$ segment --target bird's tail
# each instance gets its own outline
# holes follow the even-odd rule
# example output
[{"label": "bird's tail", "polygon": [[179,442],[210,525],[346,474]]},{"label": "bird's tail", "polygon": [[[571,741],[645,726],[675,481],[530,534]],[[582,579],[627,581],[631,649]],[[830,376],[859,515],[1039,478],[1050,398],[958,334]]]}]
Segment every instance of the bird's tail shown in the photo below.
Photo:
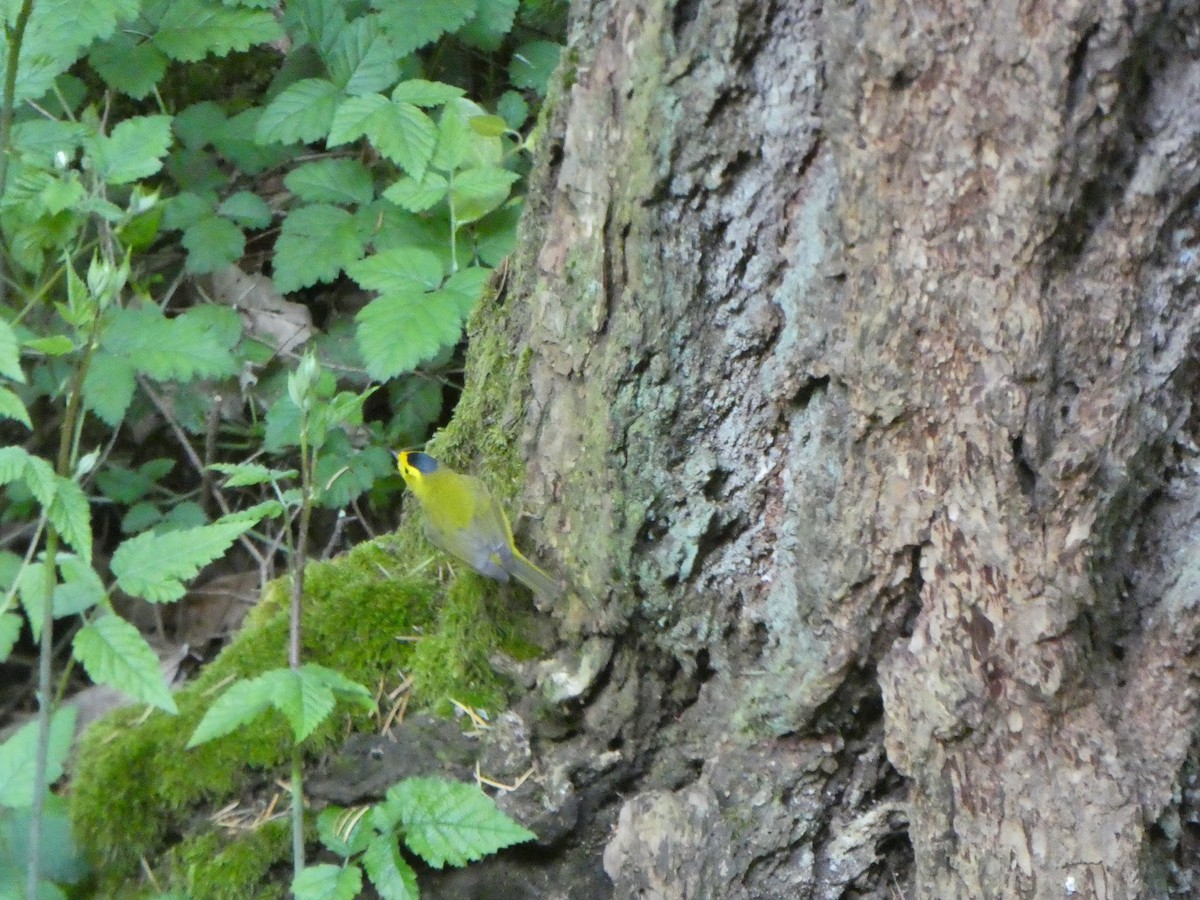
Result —
[{"label": "bird's tail", "polygon": [[509,573],[527,587],[537,596],[538,600],[547,603],[552,603],[558,600],[563,592],[561,585],[545,572],[531,562],[517,551],[513,556]]}]

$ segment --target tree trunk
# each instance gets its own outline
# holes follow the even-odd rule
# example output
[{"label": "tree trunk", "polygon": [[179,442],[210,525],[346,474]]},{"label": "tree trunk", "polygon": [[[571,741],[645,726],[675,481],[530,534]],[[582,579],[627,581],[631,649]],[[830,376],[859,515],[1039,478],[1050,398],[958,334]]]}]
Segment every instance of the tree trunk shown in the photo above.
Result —
[{"label": "tree trunk", "polygon": [[528,508],[546,511],[525,541],[571,572],[572,600],[555,611],[562,649],[536,671],[542,707],[535,732],[546,805],[564,818],[561,865],[604,870],[618,897],[1189,897],[1200,818],[1189,776],[1196,771],[1200,493],[1191,399],[1197,385],[1200,162],[1200,24],[1194,4],[1145,0],[1005,3],[603,2],[578,0],[568,64],[547,125],[512,293],[529,308]]}]

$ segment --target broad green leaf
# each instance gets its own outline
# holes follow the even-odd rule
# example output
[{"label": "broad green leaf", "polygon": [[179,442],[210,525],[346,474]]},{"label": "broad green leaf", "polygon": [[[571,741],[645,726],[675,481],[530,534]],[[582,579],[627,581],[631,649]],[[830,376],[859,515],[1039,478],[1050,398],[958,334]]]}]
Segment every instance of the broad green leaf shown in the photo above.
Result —
[{"label": "broad green leaf", "polygon": [[376,6],[379,10],[398,56],[404,56],[421,47],[436,40],[445,34],[454,32],[464,24],[475,14],[476,0],[440,0],[436,3],[425,0],[376,0]]},{"label": "broad green leaf", "polygon": [[295,152],[292,148],[278,144],[262,145],[256,141],[257,126],[264,110],[255,106],[230,118],[222,129],[213,136],[213,143],[218,152],[232,163],[245,175],[255,175],[291,160]]},{"label": "broad green leaf", "polygon": [[485,290],[494,270],[484,267],[472,266],[463,269],[451,276],[442,287],[440,293],[452,299],[464,320],[472,312]]},{"label": "broad green leaf", "polygon": [[234,374],[237,366],[231,351],[241,335],[241,320],[235,310],[210,305],[192,308],[179,316],[168,320],[156,306],[112,309],[108,314],[108,322],[101,338],[101,346],[109,352],[127,360],[140,372],[159,381],[187,381],[197,377],[222,377]]},{"label": "broad green leaf", "polygon": [[100,617],[87,624],[76,634],[73,642],[74,656],[79,660],[93,682],[113,687],[136,699],[173,714],[178,711],[168,686],[163,677],[157,655],[134,626],[115,614],[108,614]]},{"label": "broad green leaf", "polygon": [[490,214],[473,228],[473,233],[476,258],[485,265],[497,266],[512,252],[515,246],[517,229],[521,211],[521,201],[514,200]]},{"label": "broad green leaf", "polygon": [[292,728],[295,741],[301,744],[332,712],[335,706],[334,693],[328,685],[308,671],[310,665],[305,665],[297,673],[290,670],[279,670],[272,694],[272,703],[285,716]]},{"label": "broad green leaf", "polygon": [[163,517],[161,509],[154,503],[147,501],[141,501],[132,505],[123,517],[121,523],[121,530],[123,534],[136,534],[147,531],[161,521]]},{"label": "broad green leaf", "polygon": [[56,487],[56,475],[53,468],[46,460],[30,454],[19,446],[0,447],[0,485],[18,481],[24,485],[43,508],[48,507],[53,500]]},{"label": "broad green leaf", "polygon": [[32,430],[32,423],[25,405],[16,394],[4,387],[0,387],[0,417],[14,420],[24,424],[26,428]]},{"label": "broad green leaf", "polygon": [[202,506],[194,501],[182,501],[170,506],[155,528],[156,533],[161,534],[171,531],[178,531],[192,529],[208,524],[208,518]]},{"label": "broad green leaf", "polygon": [[285,186],[303,200],[310,202],[328,202],[336,204],[367,204],[374,198],[374,183],[370,172],[356,159],[328,159],[303,164],[291,171],[284,179]]},{"label": "broad green leaf", "polygon": [[496,111],[505,121],[509,128],[517,130],[529,119],[529,104],[519,92],[510,90],[502,94],[497,104]]},{"label": "broad green leaf", "polygon": [[383,195],[386,199],[411,212],[420,212],[428,209],[446,197],[449,185],[445,177],[433,171],[427,171],[421,181],[406,176],[385,190]]},{"label": "broad green leaf", "polygon": [[550,78],[557,66],[562,49],[561,45],[545,41],[534,41],[521,45],[514,54],[509,65],[509,77],[515,87],[523,89],[532,89],[540,96],[545,96]]},{"label": "broad green leaf", "polygon": [[375,702],[370,691],[364,686],[354,681],[338,671],[316,664],[310,663],[302,666],[301,671],[303,678],[315,684],[329,688],[338,698],[357,702],[365,711],[375,710]]},{"label": "broad green leaf", "polygon": [[431,866],[440,869],[446,864],[462,866],[511,845],[536,839],[536,835],[501,812],[492,800],[475,785],[433,778],[408,778],[389,789],[385,803],[387,817],[393,810],[404,826],[403,839],[409,848]]},{"label": "broad green leaf", "polygon": [[338,37],[347,24],[344,0],[292,0],[283,6],[284,23],[295,44],[300,45],[307,42],[324,53],[329,51],[336,43]]},{"label": "broad green leaf", "polygon": [[88,132],[85,126],[76,122],[67,122],[38,118],[13,125],[12,139],[13,145],[26,160],[45,166],[54,165],[56,157],[61,153],[71,159]]},{"label": "broad green leaf", "polygon": [[204,101],[190,106],[176,115],[173,126],[182,145],[194,149],[199,149],[213,143],[214,137],[225,125],[227,118],[225,110],[216,101]]},{"label": "broad green leaf", "polygon": [[329,81],[318,78],[309,78],[294,83],[274,98],[264,111],[258,121],[255,134],[259,143],[265,144],[274,142],[287,144],[297,142],[314,142],[326,137],[329,133],[335,110],[342,95],[338,87]]},{"label": "broad green leaf", "polygon": [[211,52],[222,57],[232,51],[246,50],[253,45],[275,41],[283,37],[283,32],[275,18],[270,12],[239,7],[228,7],[212,0],[171,0],[152,39],[155,45],[170,58],[185,62],[196,62]]},{"label": "broad green leaf", "polygon": [[158,481],[171,472],[174,467],[174,461],[166,458],[152,459],[133,470],[110,463],[98,472],[96,478],[97,485],[105,496],[116,503],[125,505],[133,503],[143,498],[154,489]]},{"label": "broad green leaf", "polygon": [[217,210],[219,214],[235,221],[240,225],[251,228],[262,229],[269,225],[273,217],[270,206],[258,195],[249,191],[239,191],[225,199],[220,205]]},{"label": "broad green leaf", "polygon": [[341,102],[335,112],[327,140],[327,146],[332,147],[351,142],[366,134],[369,127],[378,127],[373,123],[386,116],[392,104],[381,94],[371,93],[361,96],[349,97]]},{"label": "broad green leaf", "polygon": [[356,336],[368,373],[373,379],[382,381],[412,370],[420,363],[435,356],[441,349],[456,344],[461,335],[462,318],[456,305],[449,301],[438,302],[423,292],[414,289],[405,292],[384,294],[368,304],[356,315],[357,329]]},{"label": "broad green leaf", "polygon": [[343,508],[365,491],[369,490],[379,479],[393,473],[395,464],[391,453],[382,447],[374,446],[358,449],[349,444],[344,431],[339,429],[331,433],[322,449],[315,471],[315,478],[321,490],[319,497],[320,506],[332,509]]},{"label": "broad green leaf", "polygon": [[470,168],[454,175],[451,182],[450,195],[455,222],[460,225],[475,221],[502,205],[508,198],[512,186],[520,177],[515,173],[495,167]]},{"label": "broad green leaf", "polygon": [[106,593],[102,581],[90,564],[74,554],[61,553],[56,557],[61,583],[53,590],[53,610],[55,618],[78,614],[92,608],[102,601]]},{"label": "broad green leaf", "polygon": [[22,383],[26,380],[20,364],[18,340],[15,333],[9,324],[4,321],[0,321],[0,375],[16,381]]},{"label": "broad green leaf", "polygon": [[451,100],[464,96],[465,92],[462,88],[448,84],[420,79],[411,79],[400,82],[391,93],[391,100],[396,103],[407,103],[420,107],[432,107],[441,105]]},{"label": "broad green leaf", "polygon": [[416,873],[401,856],[398,849],[396,836],[390,832],[385,834],[377,834],[371,841],[362,858],[363,865],[371,882],[384,900],[418,900],[419,893]]},{"label": "broad green leaf", "polygon": [[285,448],[299,446],[300,410],[286,393],[278,398],[268,410],[265,419],[263,447],[268,453],[276,453]]},{"label": "broad green leaf", "polygon": [[18,581],[18,596],[30,627],[34,642],[40,641],[46,602],[58,584],[54,571],[44,560],[38,559],[28,564],[20,571]]},{"label": "broad green leaf", "polygon": [[163,226],[168,229],[182,230],[212,215],[214,211],[214,202],[212,197],[189,191],[185,191],[164,201],[164,211]]},{"label": "broad green leaf", "polygon": [[345,808],[330,805],[320,812],[317,818],[317,829],[320,842],[329,851],[345,859],[363,852],[370,843],[372,832],[366,820],[366,816],[357,816]]},{"label": "broad green leaf", "polygon": [[402,247],[381,252],[357,261],[347,266],[347,273],[365,290],[387,292],[412,290],[429,291],[438,287],[443,281],[443,267],[437,256],[423,249],[411,247]]},{"label": "broad green leaf", "polygon": [[395,83],[400,74],[396,61],[399,57],[386,34],[380,29],[378,16],[366,15],[356,19],[340,31],[336,41],[326,57],[333,82],[347,94],[353,96],[382,91]]},{"label": "broad green leaf", "polygon": [[180,241],[188,253],[185,269],[194,274],[207,274],[222,270],[242,257],[245,250],[245,233],[234,222],[221,216],[212,215],[203,218],[185,228]]},{"label": "broad green leaf", "polygon": [[[12,809],[24,809],[31,806],[34,798],[38,732],[38,721],[34,719],[23,726],[0,745],[0,806]],[[47,759],[47,786],[55,782],[61,777],[74,735],[76,712],[75,707],[62,707],[51,718]]]},{"label": "broad green leaf", "polygon": [[83,395],[87,407],[109,426],[115,428],[120,424],[132,400],[135,388],[135,369],[128,360],[102,350],[95,353],[84,380]]},{"label": "broad green leaf", "polygon": [[285,219],[275,247],[274,280],[279,291],[286,294],[322,281],[332,281],[347,266],[362,256],[363,246],[357,234],[351,214],[344,209],[326,204],[316,204],[295,209]]},{"label": "broad green leaf", "polygon": [[285,470],[270,468],[261,464],[254,463],[232,464],[219,464],[211,464],[208,468],[228,476],[223,484],[227,488],[243,487],[274,482],[282,482],[296,477],[298,473],[293,469]]},{"label": "broad green leaf", "polygon": [[165,74],[168,58],[152,43],[138,39],[124,31],[118,31],[107,40],[93,47],[87,60],[108,86],[135,99],[141,99],[149,95]]},{"label": "broad green leaf", "polygon": [[119,587],[128,593],[153,602],[171,602],[183,596],[186,591],[182,581],[195,577],[201,568],[221,557],[238,537],[250,528],[253,523],[240,522],[204,526],[168,532],[163,534],[144,533],[123,542],[113,554],[111,566]]},{"label": "broad green leaf", "polygon": [[332,147],[347,143],[365,135],[374,147],[387,158],[404,168],[406,172],[416,178],[421,178],[432,156],[437,137],[435,125],[418,107],[409,103],[393,103],[377,93],[357,97],[351,97],[341,103],[334,115],[326,145]]},{"label": "broad green leaf", "polygon": [[0,663],[7,660],[21,632],[23,621],[22,617],[12,612],[0,613]]},{"label": "broad green leaf", "polygon": [[437,128],[436,145],[432,160],[433,165],[442,170],[449,172],[458,168],[464,161],[470,151],[473,140],[473,134],[469,127],[466,116],[455,105],[448,105],[442,112]]},{"label": "broad green leaf", "polygon": [[186,748],[190,749],[212,740],[226,735],[257,718],[272,705],[272,692],[275,688],[278,672],[287,670],[273,670],[251,679],[236,681],[209,708],[186,744]]},{"label": "broad green leaf", "polygon": [[163,115],[133,117],[117,123],[109,136],[99,136],[87,142],[98,175],[108,184],[126,184],[152,175],[160,170],[171,141],[171,117]]},{"label": "broad green leaf", "polygon": [[[266,518],[276,518],[282,516],[285,511],[283,504],[275,500],[269,500],[251,506],[241,510],[234,511],[220,517],[214,524],[237,523],[245,522],[252,526]],[[293,495],[298,498],[294,491],[286,491],[282,493],[287,502],[292,502]]]},{"label": "broad green leaf", "polygon": [[511,31],[520,0],[478,0],[477,15],[456,33],[456,37],[463,42],[487,51],[494,52],[499,49],[506,35]]},{"label": "broad green leaf", "polygon": [[362,871],[355,865],[343,867],[330,864],[319,864],[305,867],[291,882],[291,892],[296,900],[353,900],[358,897],[362,889]]},{"label": "broad green leaf", "polygon": [[480,115],[469,118],[468,125],[476,134],[486,137],[500,137],[508,131],[508,126],[505,120],[499,115]]},{"label": "broad green leaf", "polygon": [[[64,889],[74,888],[72,896],[79,896],[81,884],[91,871],[82,851],[74,839],[66,801],[56,793],[45,794],[42,816],[40,865],[41,879],[36,900],[65,900]],[[24,897],[26,864],[29,854],[32,825],[31,809],[6,809],[0,820],[0,897],[9,898]]]},{"label": "broad green leaf", "polygon": [[48,519],[63,539],[79,556],[90,564],[92,557],[92,537],[90,521],[90,508],[86,496],[78,483],[70,479],[56,475],[54,497],[47,509]]}]

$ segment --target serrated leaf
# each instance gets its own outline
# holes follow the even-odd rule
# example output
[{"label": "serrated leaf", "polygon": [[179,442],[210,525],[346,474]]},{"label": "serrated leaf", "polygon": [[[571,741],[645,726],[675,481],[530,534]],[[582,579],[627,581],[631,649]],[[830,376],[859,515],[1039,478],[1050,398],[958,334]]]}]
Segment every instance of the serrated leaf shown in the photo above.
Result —
[{"label": "serrated leaf", "polygon": [[[235,523],[247,523],[253,526],[265,518],[273,518],[281,516],[285,510],[283,505],[278,500],[269,500],[251,506],[241,510],[234,511],[220,517],[214,524]],[[284,492],[285,500],[289,497],[288,492]]]},{"label": "serrated leaf", "polygon": [[35,338],[24,341],[22,345],[31,350],[50,356],[63,356],[75,350],[75,344],[68,338],[62,335],[54,335],[43,338]]},{"label": "serrated leaf", "polygon": [[38,118],[14,124],[12,135],[12,144],[26,160],[45,166],[53,165],[56,157],[61,153],[71,159],[88,132],[81,123]]},{"label": "serrated leaf", "polygon": [[460,225],[475,221],[500,206],[508,199],[512,186],[520,177],[515,173],[495,167],[479,167],[464,170],[455,174],[451,180],[450,195],[455,222]]},{"label": "serrated leaf", "polygon": [[132,400],[135,388],[135,371],[129,360],[101,351],[94,354],[83,384],[83,396],[87,407],[109,426],[115,428],[120,424]]},{"label": "serrated leaf", "polygon": [[336,204],[367,204],[374,198],[374,183],[370,172],[356,159],[329,159],[304,164],[291,171],[284,179],[285,186],[302,199],[309,202],[328,202]]},{"label": "serrated leaf", "polygon": [[171,0],[152,39],[155,45],[170,58],[185,62],[196,62],[208,54],[226,55],[231,51],[243,51],[256,44],[272,42],[283,37],[283,32],[274,16],[267,11],[225,6],[209,0]]},{"label": "serrated leaf", "polygon": [[[344,431],[339,430],[332,433],[323,447],[314,474],[320,489],[319,502],[321,506],[332,509],[343,508],[365,491],[370,489],[379,479],[394,472],[394,460],[390,452],[381,447],[367,447],[360,450],[350,446]],[[345,454],[337,452],[345,444]]]},{"label": "serrated leaf", "polygon": [[242,257],[245,250],[245,234],[234,222],[220,216],[210,214],[185,228],[180,241],[188,253],[185,269],[194,274],[207,274],[222,270]]},{"label": "serrated leaf", "polygon": [[356,866],[343,867],[330,864],[319,864],[305,867],[292,881],[291,890],[295,900],[353,900],[360,895],[362,887],[362,871]]},{"label": "serrated leaf", "polygon": [[522,45],[515,51],[509,65],[509,77],[515,87],[523,89],[532,89],[540,96],[545,96],[550,78],[558,64],[562,49],[561,45],[545,41],[533,41]]},{"label": "serrated leaf", "polygon": [[429,251],[413,247],[398,247],[381,252],[357,261],[347,267],[347,272],[363,289],[381,292],[391,292],[413,290],[429,291],[438,287],[443,279],[443,267],[438,257]]},{"label": "serrated leaf", "polygon": [[130,362],[140,372],[159,381],[187,381],[197,377],[222,377],[234,374],[237,366],[231,351],[241,335],[241,320],[235,310],[210,305],[193,308],[170,320],[155,306],[113,309],[108,312],[108,321],[101,338],[101,346],[109,352]]},{"label": "serrated leaf", "polygon": [[134,698],[173,714],[178,711],[169,689],[162,675],[157,655],[134,626],[115,614],[100,616],[86,625],[76,634],[73,642],[74,656],[79,660],[93,682],[113,687]]},{"label": "serrated leaf", "polygon": [[455,34],[457,38],[467,44],[491,52],[498,50],[505,37],[512,29],[519,0],[479,0],[476,15]]},{"label": "serrated leaf", "polygon": [[32,424],[27,410],[24,404],[16,394],[4,387],[0,387],[0,417],[14,420],[24,424],[26,428],[32,430]]},{"label": "serrated leaf", "polygon": [[23,623],[22,617],[12,612],[0,613],[0,662],[6,661],[11,653],[20,634]]},{"label": "serrated leaf", "polygon": [[409,103],[390,104],[388,111],[382,114],[378,123],[379,127],[367,127],[367,137],[380,153],[400,166],[414,178],[422,178],[433,154],[437,138],[435,125],[420,109]]},{"label": "serrated leaf", "polygon": [[295,151],[284,145],[261,145],[256,140],[257,126],[264,110],[255,106],[230,118],[222,129],[213,136],[213,144],[219,153],[233,164],[245,175],[255,175],[292,159]]},{"label": "serrated leaf", "polygon": [[118,31],[107,40],[96,45],[89,54],[88,61],[108,86],[135,99],[142,99],[152,92],[165,73],[168,59],[152,42],[136,39],[128,32]]},{"label": "serrated leaf", "polygon": [[375,5],[379,10],[398,56],[404,56],[448,33],[452,33],[462,26],[475,14],[476,0],[440,0],[436,3],[425,0],[377,0]]},{"label": "serrated leaf", "polygon": [[309,78],[295,82],[275,97],[263,112],[257,123],[255,134],[256,140],[263,144],[274,142],[287,144],[297,142],[314,142],[327,137],[342,93],[335,84],[320,78]]},{"label": "serrated leaf", "polygon": [[172,602],[185,594],[183,581],[195,577],[201,568],[221,557],[238,537],[250,528],[253,523],[238,522],[204,526],[173,531],[162,534],[144,533],[123,542],[113,554],[111,566],[119,587],[128,593],[153,602]]},{"label": "serrated leaf", "polygon": [[298,744],[308,737],[332,712],[335,706],[335,698],[332,690],[322,679],[313,675],[310,665],[305,665],[297,673],[286,669],[287,676],[276,679],[271,703],[285,716],[292,728],[295,740]]},{"label": "serrated leaf", "polygon": [[[32,805],[36,787],[36,766],[39,723],[34,719],[23,726],[0,745],[0,806],[12,809],[26,809]],[[61,778],[74,735],[76,712],[75,707],[64,707],[55,712],[51,720],[47,756],[46,787]]]},{"label": "serrated leaf", "polygon": [[529,104],[519,92],[510,90],[502,94],[497,104],[497,112],[511,129],[518,130],[529,118]]},{"label": "serrated leaf", "polygon": [[472,266],[463,269],[451,276],[442,287],[440,292],[454,301],[461,315],[464,319],[471,313],[483,294],[492,275],[493,269],[477,266]]},{"label": "serrated leaf", "polygon": [[251,679],[236,681],[209,708],[186,744],[186,748],[190,749],[233,732],[238,728],[253,721],[271,706],[271,694],[277,680],[276,673],[283,670],[273,670]]},{"label": "serrated leaf", "polygon": [[109,136],[97,136],[86,143],[98,175],[108,184],[126,184],[152,175],[160,170],[171,141],[171,117],[166,115],[132,117],[117,124]]},{"label": "serrated leaf", "polygon": [[226,198],[219,206],[217,210],[219,214],[228,218],[243,226],[258,229],[264,228],[269,225],[273,217],[270,206],[258,195],[249,191],[239,191]]},{"label": "serrated leaf", "polygon": [[455,304],[451,302],[431,302],[429,295],[415,289],[407,292],[385,294],[372,301],[356,315],[356,338],[367,370],[373,379],[381,381],[410,371],[422,362],[433,357],[442,349],[457,343],[461,335],[462,319]]},{"label": "serrated leaf", "polygon": [[462,164],[471,148],[472,134],[467,123],[467,118],[455,105],[449,105],[442,111],[437,128],[435,151],[432,158],[432,164],[441,170],[449,172],[455,170]]},{"label": "serrated leaf", "polygon": [[261,464],[254,463],[232,464],[218,464],[210,464],[208,468],[228,476],[223,485],[228,488],[242,487],[281,481],[295,477],[297,473],[295,469],[283,470],[270,468]]},{"label": "serrated leaf", "polygon": [[501,812],[492,800],[474,785],[434,778],[408,778],[387,791],[386,805],[395,810],[404,826],[404,840],[406,845],[432,867],[441,868],[446,864],[461,866],[514,844],[536,839],[536,835]]},{"label": "serrated leaf", "polygon": [[42,458],[30,454],[19,446],[0,447],[0,485],[21,481],[41,506],[46,507],[53,501],[56,475],[52,466]]},{"label": "serrated leaf", "polygon": [[284,221],[275,248],[274,279],[277,289],[283,293],[299,290],[321,281],[333,281],[344,267],[361,257],[363,248],[350,213],[338,207],[324,204],[313,204],[292,211]]},{"label": "serrated leaf", "polygon": [[447,196],[449,184],[446,178],[435,172],[427,171],[421,181],[408,177],[403,178],[384,191],[384,198],[411,212],[420,212],[430,208]]},{"label": "serrated leaf", "polygon": [[26,380],[20,364],[19,353],[19,344],[15,333],[9,324],[4,321],[0,321],[0,375],[21,383]]},{"label": "serrated leaf", "polygon": [[347,94],[353,96],[381,91],[395,83],[400,74],[396,61],[399,57],[387,36],[380,27],[378,17],[374,15],[366,15],[356,19],[340,30],[336,40],[326,56],[333,82]]},{"label": "serrated leaf", "polygon": [[105,596],[104,586],[99,576],[89,563],[73,554],[60,553],[56,559],[61,579],[61,583],[53,590],[53,613],[55,618],[79,614],[99,604]]},{"label": "serrated leaf", "polygon": [[391,105],[388,99],[380,94],[372,93],[361,96],[349,97],[340,103],[334,115],[326,142],[328,147],[333,147],[356,140],[366,134],[368,129],[376,118],[384,114]]},{"label": "serrated leaf", "polygon": [[375,709],[375,702],[371,693],[366,687],[352,680],[339,671],[309,662],[301,667],[301,675],[313,684],[327,687],[340,699],[356,702],[367,711]]},{"label": "serrated leaf", "polygon": [[320,812],[317,818],[317,828],[319,839],[323,846],[331,852],[345,859],[363,852],[370,843],[372,832],[366,820],[366,816],[354,815],[353,812],[341,807],[329,806]]},{"label": "serrated leaf", "polygon": [[175,116],[173,127],[182,145],[194,149],[200,149],[212,143],[216,134],[224,127],[227,117],[225,110],[216,101],[205,101],[189,106]]},{"label": "serrated leaf", "polygon": [[17,592],[35,643],[40,640],[44,618],[45,605],[57,584],[54,570],[44,561],[40,559],[32,562],[22,568],[19,574],[17,585]]},{"label": "serrated leaf", "polygon": [[392,833],[375,835],[367,847],[362,859],[363,864],[369,878],[383,900],[418,900],[419,892],[416,874],[399,853],[396,838]]},{"label": "serrated leaf", "polygon": [[55,475],[55,489],[53,499],[47,509],[47,515],[50,522],[58,531],[63,540],[83,559],[90,564],[92,557],[92,536],[90,524],[90,509],[87,498],[79,484],[68,478]]},{"label": "serrated leaf", "polygon": [[391,95],[392,101],[397,103],[404,102],[420,107],[435,107],[465,95],[465,91],[453,85],[421,79],[409,79],[398,83]]}]

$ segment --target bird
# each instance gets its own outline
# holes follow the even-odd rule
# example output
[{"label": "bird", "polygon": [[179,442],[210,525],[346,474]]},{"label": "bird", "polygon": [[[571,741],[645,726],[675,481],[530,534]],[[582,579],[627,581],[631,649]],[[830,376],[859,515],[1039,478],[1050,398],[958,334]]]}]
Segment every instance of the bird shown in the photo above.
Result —
[{"label": "bird", "polygon": [[399,472],[423,509],[425,534],[432,544],[463,561],[480,574],[506,584],[514,578],[530,589],[541,602],[553,602],[563,593],[560,585],[545,572],[527,559],[515,545],[509,520],[482,480],[448,468],[426,453],[418,451],[401,451],[396,459]]}]

